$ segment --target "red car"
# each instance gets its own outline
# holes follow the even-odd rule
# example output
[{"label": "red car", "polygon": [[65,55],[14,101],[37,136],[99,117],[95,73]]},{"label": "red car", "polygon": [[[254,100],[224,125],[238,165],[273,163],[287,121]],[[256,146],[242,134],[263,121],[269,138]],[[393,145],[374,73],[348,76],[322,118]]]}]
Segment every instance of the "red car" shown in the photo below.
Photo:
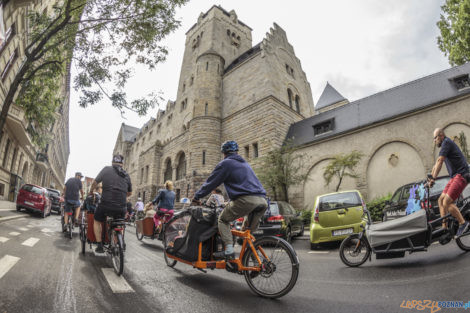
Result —
[{"label": "red car", "polygon": [[16,205],[17,211],[24,209],[35,213],[39,213],[44,218],[51,214],[51,202],[49,198],[47,189],[42,187],[30,184],[24,184],[20,189],[17,198]]}]

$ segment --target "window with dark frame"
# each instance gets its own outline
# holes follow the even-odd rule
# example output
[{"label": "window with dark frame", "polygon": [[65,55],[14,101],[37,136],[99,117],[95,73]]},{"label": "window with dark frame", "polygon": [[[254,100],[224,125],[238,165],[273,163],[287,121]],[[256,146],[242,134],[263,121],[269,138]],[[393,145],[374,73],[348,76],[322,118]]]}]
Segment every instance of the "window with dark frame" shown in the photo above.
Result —
[{"label": "window with dark frame", "polygon": [[208,103],[205,103],[205,116],[209,115],[208,114]]},{"label": "window with dark frame", "polygon": [[470,88],[470,79],[468,74],[466,74],[454,78],[452,79],[453,83],[455,86],[459,91],[465,89]]},{"label": "window with dark frame", "polygon": [[258,143],[254,143],[253,146],[253,156],[254,158],[258,158],[259,154],[258,149]]},{"label": "window with dark frame", "polygon": [[206,163],[206,153],[205,149],[202,153],[202,165],[205,165]]},{"label": "window with dark frame", "polygon": [[320,123],[313,126],[314,130],[314,134],[315,136],[319,135],[332,131],[334,128],[334,119],[331,119]]},{"label": "window with dark frame", "polygon": [[1,74],[1,80],[4,81],[8,74],[14,63],[18,57],[18,49],[15,49],[11,56],[10,57]]},{"label": "window with dark frame", "polygon": [[288,97],[289,106],[292,108],[292,102],[293,98],[292,100],[293,96],[292,91],[289,89],[287,89]]},{"label": "window with dark frame", "polygon": [[248,158],[249,158],[249,146],[248,145],[244,147],[245,153],[245,157]]},{"label": "window with dark frame", "polygon": [[8,159],[9,150],[11,142],[10,139],[7,139],[7,142],[5,147],[3,159],[2,164],[3,167],[5,167]]},{"label": "window with dark frame", "polygon": [[295,108],[297,113],[300,113],[300,99],[298,95],[296,95],[295,98]]}]

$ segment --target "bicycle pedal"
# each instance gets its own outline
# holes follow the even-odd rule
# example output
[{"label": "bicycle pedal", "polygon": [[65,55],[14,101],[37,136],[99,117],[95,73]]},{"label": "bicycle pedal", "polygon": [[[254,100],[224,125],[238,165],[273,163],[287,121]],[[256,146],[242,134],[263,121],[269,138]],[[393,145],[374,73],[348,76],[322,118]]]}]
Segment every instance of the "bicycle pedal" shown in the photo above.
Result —
[{"label": "bicycle pedal", "polygon": [[226,267],[225,267],[228,272],[235,273],[239,273],[238,266],[238,264],[234,262],[226,261]]}]

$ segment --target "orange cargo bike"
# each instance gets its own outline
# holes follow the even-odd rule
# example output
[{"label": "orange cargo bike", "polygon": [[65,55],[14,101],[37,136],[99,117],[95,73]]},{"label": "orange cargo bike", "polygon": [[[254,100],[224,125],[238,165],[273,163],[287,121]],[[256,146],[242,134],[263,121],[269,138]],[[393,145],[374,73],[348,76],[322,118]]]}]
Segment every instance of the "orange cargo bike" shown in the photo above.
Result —
[{"label": "orange cargo bike", "polygon": [[[296,283],[299,271],[299,260],[293,247],[285,240],[275,237],[263,237],[256,240],[249,230],[243,231],[232,230],[232,235],[243,239],[239,256],[233,260],[215,259],[213,253],[217,251],[223,251],[224,247],[217,229],[217,214],[214,208],[195,206],[177,212],[171,220],[164,225],[163,235],[164,257],[168,266],[174,267],[178,261],[190,265],[199,270],[206,273],[206,269],[226,269],[227,271],[244,275],[246,281],[253,292],[263,297],[272,298],[278,298],[290,292]],[[247,221],[253,220],[251,213]]]}]

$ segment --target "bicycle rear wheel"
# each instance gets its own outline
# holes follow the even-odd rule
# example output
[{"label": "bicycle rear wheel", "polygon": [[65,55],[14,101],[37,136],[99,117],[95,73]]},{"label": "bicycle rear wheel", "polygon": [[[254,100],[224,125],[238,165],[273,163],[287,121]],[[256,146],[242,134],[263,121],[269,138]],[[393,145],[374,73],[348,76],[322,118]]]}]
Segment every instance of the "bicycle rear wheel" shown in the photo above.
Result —
[{"label": "bicycle rear wheel", "polygon": [[86,242],[87,238],[86,233],[86,229],[84,225],[81,225],[80,228],[80,232],[81,248],[82,254],[85,254]]},{"label": "bicycle rear wheel", "polygon": [[122,235],[119,231],[112,230],[111,232],[110,245],[110,250],[113,266],[115,273],[119,276],[123,273],[124,265],[124,261],[123,240]]},{"label": "bicycle rear wheel", "polygon": [[[298,277],[299,269],[299,263],[297,255],[291,245],[283,239],[274,237],[264,237],[255,241],[254,245],[257,254],[262,263],[260,271],[244,271],[245,279],[253,292],[263,297],[272,298],[278,298],[288,293],[295,285]],[[256,256],[253,252],[248,246],[242,261],[245,267],[255,267],[259,266]]]},{"label": "bicycle rear wheel", "polygon": [[173,259],[168,257],[166,250],[167,246],[167,241],[165,237],[165,226],[162,230],[163,234],[162,243],[163,241],[163,246],[164,258],[167,265],[168,266],[172,268],[176,265],[177,261]]},{"label": "bicycle rear wheel", "polygon": [[71,240],[73,237],[73,221],[72,216],[69,216],[68,223],[68,235]]}]

